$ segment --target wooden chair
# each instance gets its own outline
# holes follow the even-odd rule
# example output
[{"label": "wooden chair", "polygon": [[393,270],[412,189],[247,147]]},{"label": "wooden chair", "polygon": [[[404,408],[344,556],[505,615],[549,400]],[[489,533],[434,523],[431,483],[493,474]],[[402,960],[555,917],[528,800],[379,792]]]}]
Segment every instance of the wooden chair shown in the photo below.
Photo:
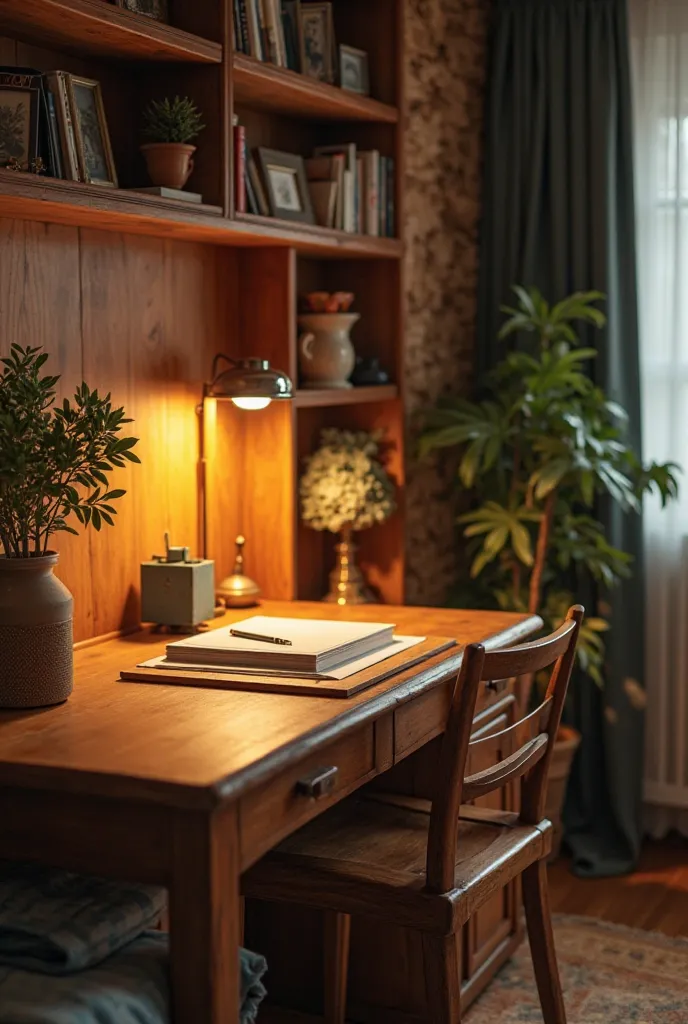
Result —
[{"label": "wooden chair", "polygon": [[[326,911],[326,945],[325,1008],[328,1024],[343,1024],[345,1017],[349,926],[350,914],[383,919],[421,933],[427,1001],[427,1020],[433,1024],[460,1023],[460,946],[462,925],[491,895],[521,874],[528,932],[544,1021],[548,1024],[565,1024],[565,1013],[553,942],[545,859],[551,848],[551,823],[543,817],[549,766],[572,668],[583,608],[575,605],[560,628],[541,640],[487,653],[479,643],[467,646],[453,695],[439,760],[433,802],[382,794],[350,797],[288,838],[244,875],[245,896],[309,905]],[[536,710],[501,732],[471,742],[471,729],[480,682],[537,672],[554,665],[544,701]],[[514,815],[461,805],[522,777],[521,812]],[[469,750],[504,758],[485,770],[463,777]]]}]

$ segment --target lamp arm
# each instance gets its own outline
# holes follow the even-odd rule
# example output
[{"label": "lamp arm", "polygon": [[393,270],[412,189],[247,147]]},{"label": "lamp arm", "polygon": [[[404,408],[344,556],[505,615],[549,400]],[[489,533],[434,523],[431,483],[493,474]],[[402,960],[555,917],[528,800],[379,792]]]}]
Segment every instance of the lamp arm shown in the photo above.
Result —
[{"label": "lamp arm", "polygon": [[239,365],[239,361],[223,353],[219,353],[214,356],[211,373],[211,382],[214,383],[218,374],[218,364],[223,360],[232,366],[235,367]]}]

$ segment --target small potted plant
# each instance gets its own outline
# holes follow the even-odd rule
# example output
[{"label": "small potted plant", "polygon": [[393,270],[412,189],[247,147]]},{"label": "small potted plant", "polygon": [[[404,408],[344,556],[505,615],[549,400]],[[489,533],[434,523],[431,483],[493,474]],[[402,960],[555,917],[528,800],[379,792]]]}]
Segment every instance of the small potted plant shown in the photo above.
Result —
[{"label": "small potted plant", "polygon": [[[602,595],[632,571],[630,555],[610,545],[597,514],[599,499],[613,500],[623,511],[638,513],[643,495],[656,490],[664,504],[676,497],[678,485],[676,464],[643,464],[626,439],[627,413],[595,385],[586,371],[586,363],[598,355],[594,348],[582,348],[574,325],[579,322],[601,329],[606,317],[594,304],[604,297],[599,292],[575,293],[551,307],[536,288],[515,287],[516,307],[502,307],[507,316],[499,338],[520,335],[521,347],[508,352],[482,383],[481,400],[449,399],[427,415],[420,453],[441,449],[455,450],[458,457],[458,480],[471,505],[460,518],[470,560],[469,576],[456,602],[540,614],[548,630],[557,627],[578,594],[596,590]],[[555,825],[555,852],[561,837],[561,812],[571,763],[580,738],[573,730],[562,727],[555,745],[546,812]],[[577,654],[579,669],[603,687],[606,619],[591,614],[581,625]],[[522,692],[523,711],[528,706],[533,680],[527,680]]]},{"label": "small potted plant", "polygon": [[395,509],[395,487],[381,461],[381,432],[356,432],[331,428],[322,430],[320,447],[306,459],[306,468],[300,482],[300,496],[303,522],[312,529],[339,534],[341,538],[336,546],[337,562],[330,576],[330,590],[324,600],[342,605],[366,603],[374,600],[355,561],[356,546],[352,542],[352,533],[384,522]]},{"label": "small potted plant", "polygon": [[183,188],[193,170],[193,157],[196,147],[190,144],[204,127],[200,113],[190,98],[176,96],[173,101],[168,98],[158,101],[152,101],[144,111],[142,133],[149,141],[141,146],[150,178],[154,185],[178,190]]},{"label": "small potted plant", "polygon": [[139,460],[132,450],[138,439],[118,436],[126,420],[123,408],[113,408],[109,394],[103,397],[82,382],[72,398],[55,405],[57,377],[40,373],[48,357],[40,348],[12,345],[9,356],[3,359],[0,380],[0,630],[0,707],[35,707],[58,703],[67,699],[72,689],[72,595],[52,573],[59,557],[49,544],[56,532],[76,533],[70,521],[99,530],[103,524],[113,525],[114,504],[126,491],[108,488],[108,475],[115,468]]}]

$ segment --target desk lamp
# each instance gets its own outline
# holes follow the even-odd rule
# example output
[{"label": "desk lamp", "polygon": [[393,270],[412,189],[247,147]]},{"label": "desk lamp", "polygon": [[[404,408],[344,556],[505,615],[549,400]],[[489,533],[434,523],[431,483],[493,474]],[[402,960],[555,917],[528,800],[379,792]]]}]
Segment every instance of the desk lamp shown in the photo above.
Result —
[{"label": "desk lamp", "polygon": [[[274,400],[292,399],[293,393],[291,380],[284,372],[271,368],[269,361],[257,358],[234,359],[220,352],[213,358],[211,382],[204,385],[204,399],[231,400],[236,407],[245,410],[260,410],[265,408]],[[219,584],[217,591],[229,606],[239,607],[254,603],[260,591],[257,585],[243,573],[243,537],[237,537],[237,556],[233,573]],[[201,426],[201,462],[203,469],[202,546],[205,555],[207,543],[207,519],[206,515],[204,430]],[[222,362],[229,364],[227,368],[219,369]]]},{"label": "desk lamp", "polygon": [[[292,399],[292,383],[288,376],[280,370],[271,369],[269,361],[257,358],[234,359],[221,353],[214,356],[211,383],[204,386],[204,397],[219,399],[229,399],[238,407],[245,410],[259,410],[268,406],[272,400]],[[218,372],[219,364],[224,361],[229,364],[229,368]]]}]

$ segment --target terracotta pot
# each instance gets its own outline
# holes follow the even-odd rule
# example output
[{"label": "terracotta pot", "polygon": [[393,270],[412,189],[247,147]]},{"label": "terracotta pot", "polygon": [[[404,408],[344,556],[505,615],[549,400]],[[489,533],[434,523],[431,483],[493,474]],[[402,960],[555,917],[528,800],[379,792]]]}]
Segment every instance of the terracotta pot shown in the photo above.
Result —
[{"label": "terracotta pot", "polygon": [[194,163],[192,156],[196,149],[193,145],[177,143],[150,143],[141,146],[141,150],[145,158],[150,179],[154,185],[175,189],[182,189],[193,171]]},{"label": "terracotta pot", "polygon": [[552,850],[549,859],[554,861],[559,855],[563,834],[562,812],[573,759],[580,743],[581,737],[577,731],[567,726],[560,726],[553,752],[550,769],[545,811],[545,815],[553,824],[553,841]]},{"label": "terracotta pot", "polygon": [[355,366],[355,351],[349,336],[350,331],[359,318],[357,313],[340,313],[330,314],[304,314],[298,318],[298,324],[307,331],[299,338],[299,364],[302,387],[309,389],[332,388],[351,388],[352,384],[348,380]]},{"label": "terracotta pot", "polygon": [[0,707],[19,708],[46,706],[65,701],[71,693],[73,684],[73,601],[70,592],[52,573],[59,556],[51,552],[41,557],[19,558],[0,557]]}]

